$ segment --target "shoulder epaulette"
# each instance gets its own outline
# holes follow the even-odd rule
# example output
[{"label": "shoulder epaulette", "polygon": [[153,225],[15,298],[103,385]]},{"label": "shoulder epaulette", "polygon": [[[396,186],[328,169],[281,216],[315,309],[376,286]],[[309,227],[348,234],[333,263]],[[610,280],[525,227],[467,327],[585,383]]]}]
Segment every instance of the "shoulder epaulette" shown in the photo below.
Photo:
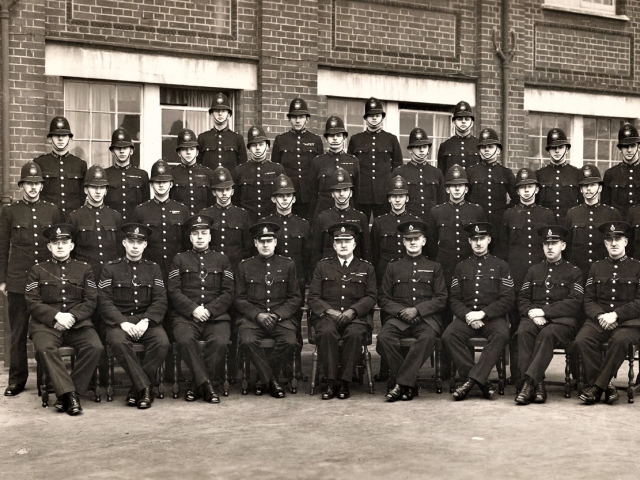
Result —
[{"label": "shoulder epaulette", "polygon": [[365,259],[361,258],[358,259],[361,260],[363,262],[373,266],[372,263]]},{"label": "shoulder epaulette", "polygon": [[152,202],[152,200],[151,199],[146,201],[141,204],[137,205],[135,208],[141,207],[146,205]]},{"label": "shoulder epaulette", "polygon": [[47,156],[51,154],[50,153],[47,153],[40,155],[34,159],[34,161],[36,160]]},{"label": "shoulder epaulette", "polygon": [[145,264],[150,265],[156,265],[158,264],[152,261],[147,259],[143,259],[143,262],[144,260]]},{"label": "shoulder epaulette", "polygon": [[109,264],[117,264],[121,262],[122,260],[122,258],[117,258],[119,259],[112,260],[107,263]]},{"label": "shoulder epaulette", "polygon": [[331,257],[326,257],[321,259],[320,262],[325,261],[331,260],[335,258],[336,257],[333,257],[329,256]]},{"label": "shoulder epaulette", "polygon": [[41,199],[41,203],[56,207],[58,206],[53,203],[48,201],[42,200]]}]

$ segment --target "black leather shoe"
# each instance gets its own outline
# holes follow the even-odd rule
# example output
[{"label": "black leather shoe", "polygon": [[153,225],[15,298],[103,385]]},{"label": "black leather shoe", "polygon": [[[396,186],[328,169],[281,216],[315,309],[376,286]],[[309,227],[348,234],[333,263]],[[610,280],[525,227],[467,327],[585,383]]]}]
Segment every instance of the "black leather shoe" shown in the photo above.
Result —
[{"label": "black leather shoe", "polygon": [[283,387],[278,383],[276,379],[271,379],[269,382],[270,393],[272,397],[277,398],[281,398],[285,397],[285,392]]},{"label": "black leather shoe", "polygon": [[337,392],[335,384],[333,381],[329,381],[326,388],[325,392],[323,392],[322,396],[322,400],[329,400],[335,398]]},{"label": "black leather shoe", "polygon": [[394,402],[398,400],[402,397],[403,393],[403,388],[400,384],[395,384],[388,392],[385,397],[385,399],[389,402]]},{"label": "black leather shoe", "polygon": [[54,404],[54,408],[60,412],[66,412],[68,408],[68,399],[66,394],[64,394],[57,398]]},{"label": "black leather shoe", "polygon": [[138,399],[138,395],[134,387],[131,387],[131,388],[128,393],[125,401],[126,405],[134,407],[137,406]]},{"label": "black leather shoe", "polygon": [[544,381],[540,381],[535,387],[534,398],[534,403],[538,404],[542,404],[546,402],[547,398],[546,385],[545,387]]},{"label": "black leather shoe", "polygon": [[534,387],[530,381],[526,381],[523,385],[522,389],[520,391],[515,398],[515,402],[520,405],[529,405],[535,396]]},{"label": "black leather shoe", "polygon": [[487,381],[485,384],[480,387],[481,390],[485,399],[491,399],[497,390],[496,386],[491,382]]},{"label": "black leather shoe", "polygon": [[341,380],[339,389],[337,395],[338,399],[348,399],[350,396],[349,384],[347,381]]},{"label": "black leather shoe", "polygon": [[220,403],[220,399],[218,395],[214,389],[212,383],[208,380],[202,384],[203,397],[206,402],[214,404]]},{"label": "black leather shoe", "polygon": [[151,388],[147,387],[140,391],[138,396],[137,409],[146,409],[151,407],[152,401],[152,395]]},{"label": "black leather shoe", "polygon": [[76,392],[70,392],[67,394],[68,402],[68,407],[66,411],[67,414],[73,416],[80,414],[83,410],[81,406],[79,398]]},{"label": "black leather shoe", "polygon": [[254,394],[257,396],[262,396],[265,390],[265,386],[262,382],[258,380],[255,385],[254,388]]},{"label": "black leather shoe", "polygon": [[614,386],[610,383],[609,383],[605,391],[605,401],[607,404],[612,405],[617,402],[620,398],[620,396],[615,386]]},{"label": "black leather shoe", "polygon": [[401,398],[402,401],[409,401],[413,400],[415,392],[413,387],[405,387],[404,386],[403,391]]},{"label": "black leather shoe", "polygon": [[585,387],[579,397],[585,404],[590,405],[594,404],[600,401],[602,393],[601,389],[594,385]]},{"label": "black leather shoe", "polygon": [[189,388],[185,394],[185,401],[192,402],[196,401],[197,397],[196,391],[194,389],[190,388]]},{"label": "black leather shoe", "polygon": [[6,388],[4,394],[6,396],[15,396],[19,394],[23,391],[24,391],[25,386],[22,384],[9,384]]},{"label": "black leather shoe", "polygon": [[455,401],[459,401],[464,400],[468,394],[475,384],[475,380],[468,378],[463,384],[455,389],[452,395]]}]

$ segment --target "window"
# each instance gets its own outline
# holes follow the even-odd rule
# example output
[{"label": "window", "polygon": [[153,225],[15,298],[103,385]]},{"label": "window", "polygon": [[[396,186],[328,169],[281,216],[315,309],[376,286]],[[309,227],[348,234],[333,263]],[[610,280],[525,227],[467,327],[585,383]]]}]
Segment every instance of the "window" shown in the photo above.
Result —
[{"label": "window", "polygon": [[[160,100],[162,115],[162,159],[172,163],[178,163],[179,159],[175,149],[177,145],[177,133],[184,128],[192,129],[197,136],[213,127],[213,121],[208,112],[213,100],[214,94],[219,91],[214,91],[161,87],[160,92]],[[223,91],[229,98],[233,110],[233,94],[229,91]],[[229,127],[233,130],[233,123],[231,119]]]},{"label": "window", "polygon": [[612,14],[616,13],[616,0],[544,0],[546,5],[556,6],[588,11],[607,13]]},{"label": "window", "polygon": [[583,157],[585,163],[595,164],[603,175],[605,170],[622,161],[621,153],[617,146],[620,127],[626,122],[635,123],[631,120],[596,117],[584,117],[584,150]]},{"label": "window", "polygon": [[[363,118],[365,105],[365,100],[359,99],[329,98],[328,103],[327,118],[332,115],[338,115],[344,122],[350,137],[365,130],[365,122]],[[325,151],[328,151],[328,145],[323,137]],[[386,112],[386,106],[383,101],[383,108]],[[345,142],[345,149],[349,141]]]},{"label": "window", "polygon": [[573,117],[564,115],[533,113],[529,113],[528,118],[527,133],[529,141],[529,153],[527,158],[528,168],[535,170],[539,169],[548,162],[549,157],[545,149],[547,134],[551,129],[556,127],[562,129],[568,137],[570,144],[573,134]]},{"label": "window", "polygon": [[71,153],[87,161],[88,165],[99,165],[107,167],[112,165],[112,155],[109,148],[113,131],[120,127],[124,128],[131,134],[133,142],[136,148],[131,160],[133,165],[139,166],[141,154],[141,137],[142,86],[138,85],[133,85],[109,83],[66,81],[64,85],[64,95],[65,115],[69,121],[74,135],[71,147]]},{"label": "window", "polygon": [[405,163],[410,160],[410,152],[406,147],[409,143],[409,137],[410,133],[414,128],[419,127],[425,130],[428,136],[434,141],[430,151],[429,161],[433,166],[437,166],[437,154],[440,144],[454,134],[452,119],[452,113],[448,111],[431,111],[439,108],[432,106],[424,106],[424,110],[421,105],[406,104],[400,104],[400,132],[399,141],[402,148]]}]

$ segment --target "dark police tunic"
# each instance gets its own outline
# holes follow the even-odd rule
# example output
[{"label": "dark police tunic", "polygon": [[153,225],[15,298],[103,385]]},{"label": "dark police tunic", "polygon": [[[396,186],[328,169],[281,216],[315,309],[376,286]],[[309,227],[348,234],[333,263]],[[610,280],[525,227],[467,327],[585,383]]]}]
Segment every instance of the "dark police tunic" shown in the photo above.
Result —
[{"label": "dark police tunic", "polygon": [[248,212],[242,208],[232,205],[226,207],[222,207],[216,203],[214,206],[202,210],[199,214],[211,216],[215,221],[211,228],[211,240],[210,247],[217,252],[226,255],[230,260],[233,271],[235,271],[238,265],[242,260],[251,256],[251,250],[253,246],[253,240],[249,230],[251,223]]},{"label": "dark police tunic", "polygon": [[50,153],[36,158],[34,162],[40,166],[44,181],[44,185],[41,195],[41,200],[52,203],[60,207],[65,216],[82,206],[85,200],[85,196],[83,187],[84,179],[87,169],[87,165],[85,161],[69,153],[59,156],[53,153]]},{"label": "dark police tunic", "polygon": [[620,212],[616,208],[600,203],[594,205],[582,204],[569,210],[566,217],[565,226],[569,232],[565,254],[566,258],[583,272],[583,284],[586,280],[590,269],[594,262],[601,260],[608,256],[603,235],[598,228],[603,222],[622,220]]},{"label": "dark police tunic", "polygon": [[[627,249],[627,253],[628,251],[632,257],[638,259],[640,256],[640,206],[634,206],[629,209],[628,214],[628,223],[632,225],[633,231],[633,243],[630,239]],[[611,220],[620,220],[618,218]]]},{"label": "dark police tunic", "polygon": [[472,255],[472,251],[467,234],[464,230],[464,226],[468,224],[486,221],[486,216],[482,207],[472,203],[463,201],[457,204],[449,202],[437,206],[432,209],[427,222],[429,226],[429,236],[426,247],[429,258],[435,259],[442,267],[446,283],[450,286],[455,266],[460,262]]},{"label": "dark police tunic", "polygon": [[418,221],[418,218],[410,214],[406,211],[398,215],[393,212],[375,218],[372,226],[371,233],[372,257],[376,272],[377,285],[380,286],[389,262],[395,259],[401,258],[405,253],[405,249],[402,236],[397,230],[397,226],[401,223],[409,221]]},{"label": "dark police tunic", "polygon": [[351,136],[348,147],[348,153],[358,158],[360,169],[360,176],[358,196],[358,204],[386,204],[387,187],[393,169],[400,167],[403,163],[402,151],[396,136],[383,130],[372,132],[368,130]]},{"label": "dark police tunic", "polygon": [[171,168],[170,173],[174,180],[174,184],[170,191],[170,198],[185,205],[188,209],[191,216],[216,202],[215,201],[211,188],[213,182],[213,171],[208,168],[197,163],[189,166],[182,163]]},{"label": "dark police tunic", "polygon": [[358,197],[360,177],[360,171],[359,160],[355,157],[344,152],[336,153],[330,151],[314,158],[311,163],[310,179],[311,183],[310,200],[312,202],[314,211],[314,220],[322,212],[330,208],[334,205],[334,200],[332,196],[331,189],[334,183],[333,175],[337,168],[342,168],[350,174],[353,185],[353,195],[350,204],[353,205],[358,203]]},{"label": "dark police tunic", "polygon": [[605,204],[610,205],[618,209],[622,215],[623,220],[627,220],[629,208],[640,203],[640,162],[636,162],[632,165],[622,162],[604,171],[603,186],[601,201]]},{"label": "dark police tunic", "polygon": [[440,169],[444,176],[453,165],[457,164],[466,169],[481,162],[477,146],[479,141],[475,136],[470,135],[466,137],[462,137],[454,135],[442,143],[438,150],[438,169]]},{"label": "dark police tunic", "polygon": [[106,206],[96,207],[87,204],[69,215],[69,223],[75,227],[77,232],[75,242],[75,247],[72,253],[76,259],[90,264],[95,277],[100,278],[102,268],[107,262],[118,259],[123,253],[122,238],[119,232],[122,222],[120,213]]},{"label": "dark police tunic", "polygon": [[409,199],[406,207],[409,213],[426,222],[429,213],[434,206],[445,202],[447,197],[445,189],[443,174],[436,168],[432,166],[427,162],[420,164],[410,160],[410,162],[397,168],[392,172],[392,176],[400,175],[406,180],[409,193]]},{"label": "dark police tunic", "polygon": [[[53,259],[32,267],[24,294],[31,317],[29,329],[39,360],[44,362],[55,390],[58,397],[68,392],[77,391],[82,393],[86,391],[103,351],[102,345],[90,319],[97,305],[97,291],[92,269],[87,263],[71,259],[60,261]],[[69,374],[57,348],[64,345],[70,345],[78,351],[73,372]],[[55,316],[60,312],[72,314],[77,319],[69,330],[61,331],[55,329]]]},{"label": "dark police tunic", "polygon": [[152,233],[148,238],[143,257],[159,265],[162,272],[162,277],[166,282],[173,257],[179,253],[188,249],[190,244],[187,238],[188,233],[183,231],[183,227],[190,214],[186,206],[172,199],[162,202],[152,199],[136,207],[134,211],[133,221],[145,225],[151,229]]},{"label": "dark police tunic", "polygon": [[242,134],[231,131],[228,127],[220,130],[214,128],[199,135],[197,139],[199,146],[199,151],[197,162],[212,170],[220,166],[227,168],[231,172],[239,165],[247,161],[247,151]]},{"label": "dark police tunic", "polygon": [[129,165],[125,167],[120,167],[115,165],[105,169],[110,186],[105,197],[105,205],[121,214],[123,223],[129,223],[133,221],[133,211],[136,206],[150,199],[149,180],[147,172],[139,168]]},{"label": "dark police tunic", "polygon": [[556,225],[556,218],[550,209],[535,204],[531,205],[518,204],[505,212],[502,223],[499,228],[502,230],[499,236],[502,242],[495,251],[497,255],[507,261],[510,266],[516,290],[519,290],[529,268],[545,259],[541,238],[537,231],[541,226]]},{"label": "dark police tunic", "polygon": [[291,258],[295,263],[297,276],[301,284],[301,294],[307,279],[310,279],[312,273],[308,270],[310,261],[309,254],[309,248],[311,248],[311,229],[308,221],[292,214],[284,215],[277,213],[266,218],[264,221],[277,224],[280,228],[276,233],[277,243],[275,253],[284,256]]},{"label": "dark police tunic", "polygon": [[269,161],[259,162],[249,161],[237,167],[232,173],[235,185],[234,198],[234,203],[248,211],[252,223],[262,220],[266,217],[274,214],[276,210],[276,206],[271,199],[274,183],[277,177],[285,172],[284,166]]},{"label": "dark police tunic", "polygon": [[582,176],[580,169],[567,163],[560,165],[556,165],[550,164],[536,171],[536,177],[540,185],[540,189],[536,203],[552,210],[556,218],[556,224],[560,225],[564,225],[568,210],[582,203],[582,197],[579,182]]}]

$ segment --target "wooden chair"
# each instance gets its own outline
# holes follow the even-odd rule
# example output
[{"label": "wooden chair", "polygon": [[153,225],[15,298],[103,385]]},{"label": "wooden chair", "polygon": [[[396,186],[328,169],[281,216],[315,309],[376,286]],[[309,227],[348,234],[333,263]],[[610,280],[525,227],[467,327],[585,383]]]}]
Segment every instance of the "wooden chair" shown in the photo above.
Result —
[{"label": "wooden chair", "polygon": [[[41,397],[43,409],[48,407],[49,393],[47,387],[50,382],[47,369],[36,356],[37,364],[37,383],[38,393]],[[58,350],[61,357],[70,357],[72,369],[73,369],[77,352],[75,348],[67,346],[62,346]],[[99,368],[96,368],[95,375],[95,403],[101,403],[100,375]]]},{"label": "wooden chair", "polygon": [[[372,335],[370,331],[366,333],[366,338],[363,337],[363,347],[361,363],[356,367],[359,383],[363,385],[363,370],[366,370],[369,392],[373,395],[374,389],[373,378],[371,364],[371,355],[367,347],[372,345]],[[307,317],[308,333],[308,343],[316,346],[316,347],[312,355],[312,368],[310,382],[310,395],[314,394],[316,384],[318,383],[318,349],[316,343],[316,334],[315,330]],[[341,339],[338,344],[340,349],[344,345]]]},{"label": "wooden chair", "polygon": [[[248,391],[250,374],[250,363],[242,347],[239,343],[238,350],[238,355],[241,359],[242,371],[242,395],[247,395]],[[289,385],[291,394],[297,394],[297,389],[298,381],[295,376],[296,368],[296,355],[294,350],[292,357],[293,357],[292,368],[292,377],[289,382]],[[275,348],[276,344],[275,340],[271,338],[260,339],[259,346],[265,349],[270,349]],[[274,372],[277,376],[278,372]]]},{"label": "wooden chair", "polygon": [[[108,367],[107,388],[107,402],[113,401],[114,385],[114,362],[115,356],[112,351],[111,347],[107,344],[106,349],[107,363]],[[165,394],[164,379],[165,367],[163,361],[159,367],[156,376],[160,378],[156,380],[158,387],[158,398],[163,399]],[[134,352],[139,355],[146,353],[146,349],[144,345],[140,343],[133,343]]]},{"label": "wooden chair", "polygon": [[[496,368],[498,375],[498,389],[499,395],[504,395],[507,375],[506,372],[507,360],[509,357],[509,353],[508,342],[503,351],[501,353]],[[485,337],[472,337],[467,341],[467,345],[474,356],[476,351],[480,350],[490,342]],[[451,366],[450,393],[453,393],[455,389],[455,376],[456,368],[455,363],[452,358]]]},{"label": "wooden chair", "polygon": [[[434,353],[431,358],[432,364],[435,368],[435,372],[436,394],[442,394],[442,387],[443,383],[442,378],[442,348],[443,346],[441,338],[437,338],[434,347]],[[400,344],[403,349],[407,350],[418,340],[414,337],[400,338]],[[394,380],[389,370],[389,378],[387,381],[387,392],[393,387]],[[421,381],[427,383],[428,379],[418,377],[415,382],[417,383]],[[416,394],[417,396],[417,389]]]},{"label": "wooden chair", "polygon": [[[173,376],[174,380],[173,387],[173,398],[176,399],[179,397],[179,382],[178,373],[179,353],[177,343],[174,343],[172,349],[174,360],[174,367]],[[223,396],[228,397],[230,386],[228,368],[228,348],[226,353],[225,351],[224,369],[223,390]],[[200,349],[201,356],[206,343],[203,339],[197,342]],[[227,343],[227,347],[228,347],[233,343],[230,339]],[[191,387],[194,387],[193,383]]]},{"label": "wooden chair", "polygon": [[[635,388],[634,380],[635,376],[634,369],[634,364],[635,358],[638,352],[638,345],[631,344],[627,353],[627,358],[629,367],[628,370],[628,382],[626,390],[627,391],[628,403],[634,403],[634,386]],[[585,384],[585,371],[582,356],[579,352],[579,365],[578,392],[581,392]],[[602,345],[601,348],[603,356],[609,346],[607,342]],[[615,374],[613,378],[616,378]]]}]

